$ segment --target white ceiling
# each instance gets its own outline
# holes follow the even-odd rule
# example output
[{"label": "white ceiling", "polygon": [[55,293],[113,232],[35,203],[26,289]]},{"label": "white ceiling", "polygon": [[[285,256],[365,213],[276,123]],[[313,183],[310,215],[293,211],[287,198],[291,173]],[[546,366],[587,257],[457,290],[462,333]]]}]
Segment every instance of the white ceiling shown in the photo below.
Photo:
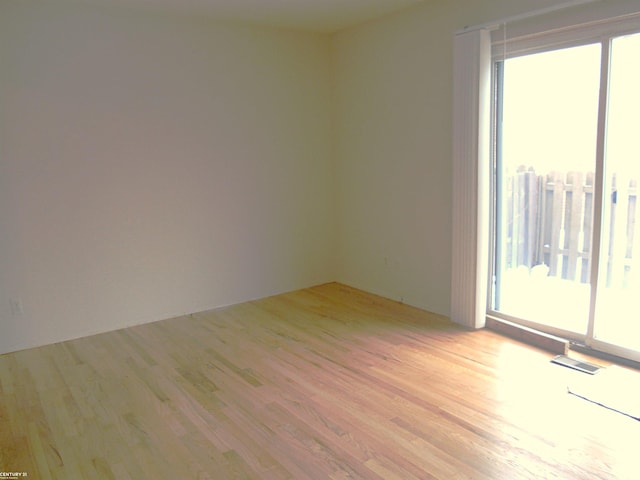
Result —
[{"label": "white ceiling", "polygon": [[86,3],[105,5],[127,6],[207,16],[211,16],[220,20],[317,31],[322,32],[332,32],[370,20],[424,1],[425,0],[82,0]]}]

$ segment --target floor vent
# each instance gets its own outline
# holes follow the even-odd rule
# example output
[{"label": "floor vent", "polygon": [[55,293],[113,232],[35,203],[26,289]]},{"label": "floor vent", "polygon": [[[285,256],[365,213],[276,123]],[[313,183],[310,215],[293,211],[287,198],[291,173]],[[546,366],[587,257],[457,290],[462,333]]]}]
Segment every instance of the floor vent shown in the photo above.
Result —
[{"label": "floor vent", "polygon": [[563,355],[558,355],[551,360],[551,362],[570,368],[584,372],[592,375],[598,372],[602,367],[594,364],[573,359]]}]

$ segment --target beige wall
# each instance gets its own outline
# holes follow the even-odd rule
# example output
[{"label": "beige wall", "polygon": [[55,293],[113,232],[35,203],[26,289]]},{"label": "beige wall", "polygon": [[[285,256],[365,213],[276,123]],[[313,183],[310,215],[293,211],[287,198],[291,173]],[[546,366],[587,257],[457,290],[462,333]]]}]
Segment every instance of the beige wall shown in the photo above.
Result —
[{"label": "beige wall", "polygon": [[254,27],[225,26],[203,20],[72,6],[53,0],[0,1],[0,352],[18,349],[229,304],[328,281],[337,280],[443,314],[450,313],[452,34],[459,28],[551,5],[537,0],[431,0],[418,7],[330,36]]},{"label": "beige wall", "polygon": [[[331,141],[329,44],[325,36],[262,28],[224,26],[194,19],[66,6],[56,1],[0,1],[0,353],[224,305],[334,280]],[[24,313],[17,312],[14,299],[21,299]]]},{"label": "beige wall", "polygon": [[338,215],[338,281],[446,315],[450,311],[452,179],[451,175],[452,135],[452,49],[454,32],[468,25],[474,25],[546,7],[560,2],[529,0],[508,1],[430,0],[421,5],[368,24],[341,32],[333,38],[332,45],[336,91],[336,148]]}]

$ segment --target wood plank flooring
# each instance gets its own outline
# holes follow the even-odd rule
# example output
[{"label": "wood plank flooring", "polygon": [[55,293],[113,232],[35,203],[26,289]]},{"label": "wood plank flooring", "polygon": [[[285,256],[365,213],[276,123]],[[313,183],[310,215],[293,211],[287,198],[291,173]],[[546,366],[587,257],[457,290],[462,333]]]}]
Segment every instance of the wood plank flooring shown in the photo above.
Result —
[{"label": "wood plank flooring", "polygon": [[570,375],[585,375],[550,363],[551,354],[486,331],[468,332],[450,323],[446,319],[338,284],[329,284],[221,309],[0,356],[0,472],[26,472],[29,479],[303,479],[589,479],[640,478],[640,422],[567,394],[566,387]]}]

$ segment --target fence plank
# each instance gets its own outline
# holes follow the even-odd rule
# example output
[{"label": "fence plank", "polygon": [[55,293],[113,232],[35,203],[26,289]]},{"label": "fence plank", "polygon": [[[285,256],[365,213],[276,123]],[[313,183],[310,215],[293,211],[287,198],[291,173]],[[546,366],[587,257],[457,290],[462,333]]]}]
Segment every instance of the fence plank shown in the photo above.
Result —
[{"label": "fence plank", "polygon": [[565,184],[565,205],[563,259],[562,274],[562,278],[570,280],[576,280],[579,243],[582,223],[583,197],[583,174],[580,172],[568,172]]},{"label": "fence plank", "polygon": [[536,246],[538,219],[538,211],[539,205],[537,181],[537,176],[533,168],[529,168],[525,173],[527,193],[527,203],[526,234],[525,246],[526,250],[526,266],[530,268],[536,265]]},{"label": "fence plank", "polygon": [[524,253],[526,240],[525,236],[526,204],[526,188],[525,183],[526,179],[522,170],[525,167],[519,167],[516,177],[516,181],[514,194],[517,201],[515,205],[517,213],[514,223],[514,241],[517,250],[517,254],[515,258],[516,264],[515,266],[519,266],[525,264],[525,257]]},{"label": "fence plank", "polygon": [[546,226],[549,230],[548,231],[547,241],[544,246],[548,246],[548,255],[549,275],[553,276],[557,276],[561,271],[558,263],[560,251],[560,239],[562,227],[563,215],[564,193],[564,182],[562,173],[553,171],[549,174],[547,184],[548,194],[548,222]]},{"label": "fence plank", "polygon": [[585,194],[584,207],[583,225],[582,229],[583,233],[582,238],[583,244],[580,248],[581,252],[582,260],[581,276],[580,281],[583,283],[590,283],[591,265],[591,255],[593,228],[593,214],[594,200],[593,196],[594,188],[594,172],[588,172],[585,177],[584,196]]}]

